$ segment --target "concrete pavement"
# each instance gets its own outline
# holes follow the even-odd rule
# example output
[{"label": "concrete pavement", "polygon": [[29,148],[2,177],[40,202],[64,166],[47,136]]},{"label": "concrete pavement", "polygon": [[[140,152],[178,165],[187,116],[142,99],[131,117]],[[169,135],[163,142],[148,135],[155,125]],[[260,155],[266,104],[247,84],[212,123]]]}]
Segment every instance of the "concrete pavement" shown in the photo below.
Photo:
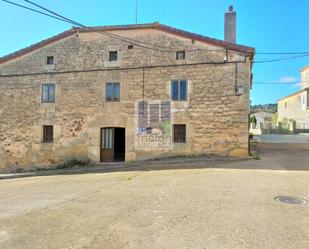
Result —
[{"label": "concrete pavement", "polygon": [[273,143],[292,144],[309,144],[309,134],[290,134],[286,135],[282,134],[265,134],[261,135],[257,135],[253,137],[259,142],[262,143]]},{"label": "concrete pavement", "polygon": [[308,147],[281,146],[263,145],[259,148],[262,160],[222,161],[216,165],[211,162],[197,162],[194,168],[194,162],[178,162],[179,169],[160,166],[163,168],[125,170],[116,172],[95,173],[30,177],[26,178],[4,180],[0,180],[0,248],[32,249],[39,248],[89,248],[94,249],[143,248],[221,248],[292,248],[309,248],[309,203],[302,205],[293,205],[281,203],[274,200],[275,196],[284,195],[295,196],[309,200],[309,170],[305,167],[296,169],[291,166],[308,162]]}]

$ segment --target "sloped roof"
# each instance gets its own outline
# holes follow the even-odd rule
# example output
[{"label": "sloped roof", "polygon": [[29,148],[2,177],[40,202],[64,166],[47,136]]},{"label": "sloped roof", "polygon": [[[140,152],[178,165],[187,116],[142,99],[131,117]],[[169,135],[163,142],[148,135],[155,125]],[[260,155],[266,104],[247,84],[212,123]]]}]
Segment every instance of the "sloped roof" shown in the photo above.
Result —
[{"label": "sloped roof", "polygon": [[70,36],[76,34],[76,32],[82,32],[105,31],[129,30],[140,29],[147,29],[147,28],[160,30],[164,32],[168,33],[193,40],[206,43],[208,44],[222,47],[226,49],[244,53],[249,54],[252,58],[256,50],[254,48],[242,45],[240,45],[209,37],[189,32],[179,29],[174,28],[170,26],[164,25],[157,22],[153,22],[155,23],[139,24],[121,25],[105,26],[101,26],[85,28],[74,27],[69,30],[63,32],[34,44],[10,54],[7,55],[0,58],[0,64],[1,64],[19,57],[48,45],[55,42]]},{"label": "sloped roof", "polygon": [[298,91],[287,96],[285,96],[277,100],[277,102],[281,101],[288,98],[299,94],[305,91],[309,91],[309,87],[302,89]]},{"label": "sloped roof", "polygon": [[300,70],[302,72],[308,70],[309,70],[309,65],[308,65],[304,67]]}]

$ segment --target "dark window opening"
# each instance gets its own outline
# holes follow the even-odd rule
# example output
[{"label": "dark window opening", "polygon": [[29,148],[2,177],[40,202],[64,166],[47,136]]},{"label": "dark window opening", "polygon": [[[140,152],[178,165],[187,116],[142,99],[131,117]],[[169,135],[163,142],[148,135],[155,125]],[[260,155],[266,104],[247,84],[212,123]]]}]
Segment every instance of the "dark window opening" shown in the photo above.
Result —
[{"label": "dark window opening", "polygon": [[185,101],[187,98],[187,81],[185,80],[173,80],[172,83],[172,100],[177,101]]},{"label": "dark window opening", "polygon": [[54,63],[54,56],[47,56],[46,64],[49,65],[55,64]]},{"label": "dark window opening", "polygon": [[116,82],[112,82],[114,83],[106,83],[106,101],[120,101],[120,83]]},{"label": "dark window opening", "polygon": [[53,126],[51,125],[44,125],[43,128],[43,143],[53,143]]},{"label": "dark window opening", "polygon": [[176,60],[184,60],[185,58],[185,51],[177,51],[176,54]]},{"label": "dark window opening", "polygon": [[55,102],[55,85],[54,83],[50,83],[48,84],[43,84],[42,87],[42,102],[45,103],[51,103]]},{"label": "dark window opening", "polygon": [[178,125],[173,125],[173,139],[174,143],[186,143],[186,125],[184,124],[176,124]]},{"label": "dark window opening", "polygon": [[128,49],[133,49],[134,48],[133,45],[128,45]]},{"label": "dark window opening", "polygon": [[109,61],[117,61],[118,58],[117,57],[118,54],[117,51],[110,51],[109,54]]}]

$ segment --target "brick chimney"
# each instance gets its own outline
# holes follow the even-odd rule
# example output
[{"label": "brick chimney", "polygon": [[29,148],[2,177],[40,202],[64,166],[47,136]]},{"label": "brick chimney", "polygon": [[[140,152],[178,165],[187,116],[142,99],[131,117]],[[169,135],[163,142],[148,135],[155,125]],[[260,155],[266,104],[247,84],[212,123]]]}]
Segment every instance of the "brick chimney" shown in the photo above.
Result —
[{"label": "brick chimney", "polygon": [[233,11],[233,6],[229,6],[229,8],[228,12],[225,13],[224,28],[224,40],[228,42],[235,43],[236,43],[236,12]]}]

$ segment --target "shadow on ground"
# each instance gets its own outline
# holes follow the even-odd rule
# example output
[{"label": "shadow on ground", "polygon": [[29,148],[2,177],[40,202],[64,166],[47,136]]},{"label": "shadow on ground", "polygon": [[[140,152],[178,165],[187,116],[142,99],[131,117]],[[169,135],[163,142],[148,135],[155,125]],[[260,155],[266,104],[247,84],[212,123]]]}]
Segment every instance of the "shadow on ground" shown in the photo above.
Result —
[{"label": "shadow on ground", "polygon": [[268,170],[286,170],[309,171],[309,144],[280,144],[253,144],[251,147],[251,152],[258,155],[259,161],[252,158],[227,158],[223,157],[213,158],[204,156],[198,157],[190,157],[167,159],[144,161],[125,163],[117,163],[101,164],[94,166],[68,169],[54,170],[46,170],[31,172],[11,174],[4,174],[0,175],[0,179],[7,179],[21,177],[46,176],[57,175],[89,174],[90,173],[105,173],[118,172],[141,171],[167,170],[188,169],[216,168],[233,169],[245,169]]}]

